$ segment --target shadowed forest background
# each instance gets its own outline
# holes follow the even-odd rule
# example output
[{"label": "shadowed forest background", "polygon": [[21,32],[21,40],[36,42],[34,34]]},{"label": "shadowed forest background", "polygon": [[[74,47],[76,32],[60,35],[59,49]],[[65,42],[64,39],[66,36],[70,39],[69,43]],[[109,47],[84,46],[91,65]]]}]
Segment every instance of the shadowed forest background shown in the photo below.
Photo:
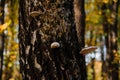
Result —
[{"label": "shadowed forest background", "polygon": [[[120,80],[120,0],[0,0],[0,80]],[[93,47],[97,47],[97,49],[91,52],[85,51],[89,53],[82,53],[82,50],[87,49]],[[52,47],[52,43],[56,45]],[[83,48],[87,46],[89,48]]]}]

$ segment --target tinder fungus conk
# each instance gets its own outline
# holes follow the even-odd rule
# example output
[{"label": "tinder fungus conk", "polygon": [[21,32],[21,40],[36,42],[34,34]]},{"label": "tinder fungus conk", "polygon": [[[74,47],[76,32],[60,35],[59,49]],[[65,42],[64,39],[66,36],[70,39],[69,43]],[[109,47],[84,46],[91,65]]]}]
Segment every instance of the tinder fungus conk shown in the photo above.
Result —
[{"label": "tinder fungus conk", "polygon": [[53,50],[55,48],[59,48],[60,46],[61,45],[57,42],[53,42],[53,44],[52,42],[50,46]]}]

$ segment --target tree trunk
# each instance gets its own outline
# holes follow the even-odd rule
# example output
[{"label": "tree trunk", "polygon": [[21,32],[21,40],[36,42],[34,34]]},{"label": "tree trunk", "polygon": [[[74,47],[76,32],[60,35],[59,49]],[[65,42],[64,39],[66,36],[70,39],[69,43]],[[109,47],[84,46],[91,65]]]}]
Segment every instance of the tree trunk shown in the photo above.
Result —
[{"label": "tree trunk", "polygon": [[[2,75],[3,63],[3,58],[4,44],[4,40],[5,36],[3,31],[1,34],[0,32],[0,79],[2,79]],[[0,8],[1,8],[0,12],[2,15],[0,17],[0,24],[3,24],[4,22],[4,10],[5,4],[5,0],[1,0],[0,3]]]},{"label": "tree trunk", "polygon": [[85,70],[85,65],[83,65],[84,61],[84,57],[79,53],[81,48],[81,46],[78,41],[75,29],[74,15],[73,5],[73,1],[71,0],[65,1],[67,0],[40,0],[42,1],[36,0],[20,0],[19,3],[20,3],[19,16],[19,36],[20,46],[19,44],[20,52],[20,69],[22,76],[23,80],[79,80],[86,80],[86,76],[82,76],[86,73],[82,70]]},{"label": "tree trunk", "polygon": [[114,2],[113,0],[111,7],[113,8],[110,8],[111,13],[116,16],[113,18],[113,24],[110,24],[110,28],[111,32],[110,30],[110,36],[111,36],[110,40],[109,40],[111,45],[110,49],[111,51],[110,52],[112,53],[108,53],[111,55],[109,55],[110,57],[108,61],[109,63],[109,70],[110,68],[109,74],[109,78],[112,80],[118,80],[119,78],[119,73],[118,75],[119,71],[119,60],[116,58],[118,58],[117,47],[118,49],[117,44],[117,36],[118,38],[117,33],[118,27],[117,29],[118,18],[117,20],[118,14],[118,9],[119,5],[118,7],[119,3],[119,0],[116,1],[118,2]]},{"label": "tree trunk", "polygon": [[103,19],[103,26],[104,34],[106,34],[105,37],[105,43],[107,51],[106,52],[106,57],[105,66],[104,64],[102,68],[104,68],[101,70],[104,70],[105,74],[103,74],[103,79],[106,79],[108,75],[108,69],[107,66],[108,68],[108,63],[107,59],[108,55],[110,52],[110,46],[109,48],[110,45],[108,41],[109,41],[109,35],[110,37],[109,32],[110,32],[109,29],[109,25],[107,24],[109,24],[107,20],[107,16],[106,15],[105,10],[107,10],[106,4],[103,4],[101,8]]},{"label": "tree trunk", "polygon": [[[74,0],[74,10],[75,18],[76,28],[77,36],[79,44],[79,45],[82,49],[85,45],[85,41],[84,39],[85,33],[85,12],[84,8],[85,10],[84,5],[85,4],[84,0]],[[81,73],[82,77],[84,77],[84,80],[87,80],[87,76],[85,62],[85,56],[81,55],[77,55],[77,60],[79,61],[77,61],[79,65],[80,68],[81,66],[80,70],[81,68],[80,72],[82,72],[84,71],[84,75],[83,73]]]},{"label": "tree trunk", "polygon": [[105,46],[104,42],[105,44],[105,39],[104,41],[103,36],[104,35],[100,34],[101,37],[99,38],[100,42],[100,48],[101,58],[102,64],[101,77],[106,80],[105,77],[106,72],[105,59],[104,46]]}]

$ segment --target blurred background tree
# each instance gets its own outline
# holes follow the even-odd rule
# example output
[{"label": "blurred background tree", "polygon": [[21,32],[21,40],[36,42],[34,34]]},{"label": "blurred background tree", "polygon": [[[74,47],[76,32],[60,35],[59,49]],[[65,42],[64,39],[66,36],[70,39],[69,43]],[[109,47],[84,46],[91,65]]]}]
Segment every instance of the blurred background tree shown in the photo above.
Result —
[{"label": "blurred background tree", "polygon": [[[94,67],[91,68],[93,69],[92,72],[93,76],[92,77],[93,80],[99,80],[94,77],[98,74],[94,74],[96,70],[94,70],[95,68],[95,64],[90,62],[90,60],[91,58],[91,61],[95,59],[97,61],[101,61],[102,65],[101,70],[103,70],[98,73],[101,73],[101,79],[106,80],[106,79],[111,80],[118,80],[119,74],[119,56],[120,58],[119,49],[119,23],[120,19],[119,16],[119,12],[118,12],[120,9],[119,3],[120,4],[119,0],[90,0],[88,1],[86,0],[86,18],[86,26],[87,24],[86,33],[86,46],[90,45],[94,45],[99,46],[98,50],[90,55],[87,55],[85,59],[91,63],[91,67],[93,65]],[[90,58],[90,59],[86,59],[88,58]],[[101,60],[100,58],[101,55]]]},{"label": "blurred background tree", "polygon": [[[5,30],[4,25],[2,29],[1,26],[0,27],[0,79],[2,79],[2,75],[3,65],[3,53],[4,49],[5,35],[3,31],[2,33],[2,31],[4,28]],[[5,4],[5,0],[1,0],[3,1],[0,1],[0,24],[1,25],[5,24],[4,23],[4,12]]]},{"label": "blurred background tree", "polygon": [[2,0],[0,1],[1,3],[1,8],[0,6],[2,16],[1,14],[0,18],[1,17],[0,19],[1,21],[0,30],[0,34],[3,35],[0,40],[2,40],[0,44],[0,46],[2,46],[0,54],[1,56],[1,79],[4,80],[12,80],[12,79],[16,80],[20,80],[19,67],[18,54],[19,56],[18,51],[18,41],[17,37],[18,29],[18,0]]}]

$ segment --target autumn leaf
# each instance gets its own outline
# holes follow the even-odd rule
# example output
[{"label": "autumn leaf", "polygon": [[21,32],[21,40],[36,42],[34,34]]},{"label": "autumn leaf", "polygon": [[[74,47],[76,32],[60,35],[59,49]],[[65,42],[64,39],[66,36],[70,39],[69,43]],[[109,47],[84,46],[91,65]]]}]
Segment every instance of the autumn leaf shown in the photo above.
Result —
[{"label": "autumn leaf", "polygon": [[10,25],[11,21],[9,19],[9,21],[1,25],[0,26],[0,32],[2,32],[4,30]]}]

